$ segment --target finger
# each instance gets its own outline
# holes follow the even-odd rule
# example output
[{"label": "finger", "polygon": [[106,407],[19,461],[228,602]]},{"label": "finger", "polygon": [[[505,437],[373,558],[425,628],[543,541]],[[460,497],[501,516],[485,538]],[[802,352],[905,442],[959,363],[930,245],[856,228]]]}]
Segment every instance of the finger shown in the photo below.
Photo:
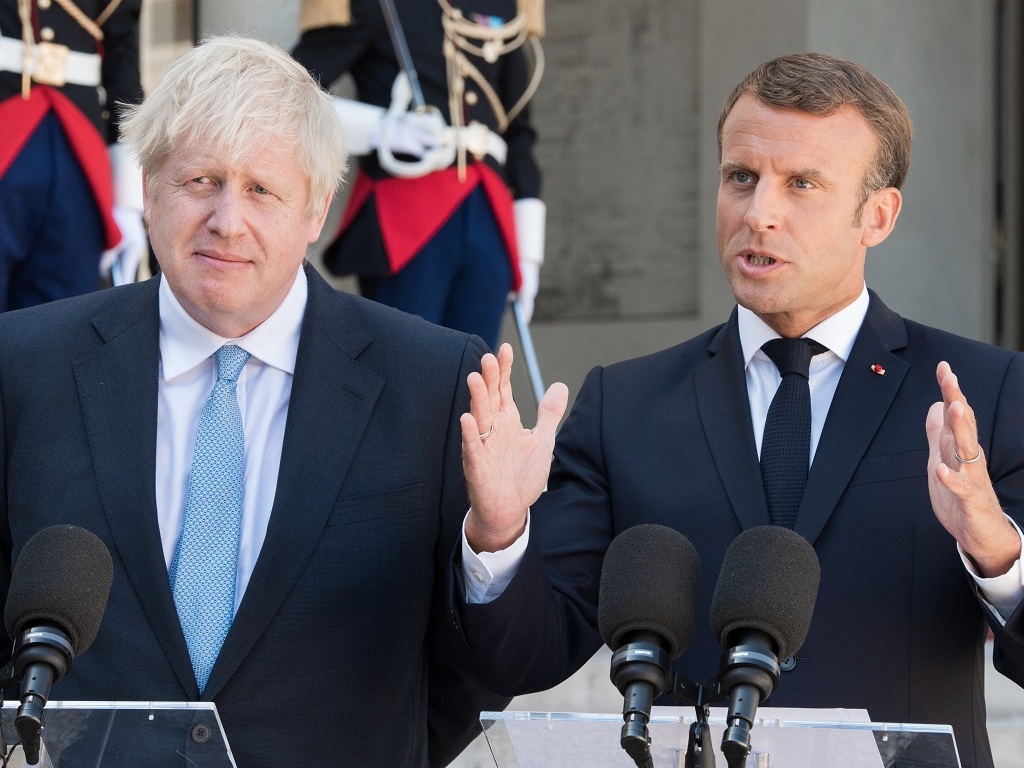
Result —
[{"label": "finger", "polygon": [[490,412],[490,398],[487,385],[484,376],[479,372],[471,372],[467,378],[467,385],[470,395],[470,412],[477,421],[483,423],[489,421],[488,416]]},{"label": "finger", "polygon": [[481,375],[486,387],[486,397],[480,402],[481,410],[473,411],[480,424],[486,427],[490,426],[493,415],[497,413],[500,407],[499,382],[500,378],[499,361],[492,353],[487,353],[481,359]]},{"label": "finger", "polygon": [[978,439],[972,411],[964,404],[960,402],[954,402],[947,410],[947,417],[953,437],[954,453],[954,462],[947,462],[953,469],[961,471],[975,465],[981,468],[987,475],[983,453]]},{"label": "finger", "polygon": [[554,434],[566,410],[568,401],[568,388],[562,382],[555,382],[548,389],[542,397],[538,409],[536,430],[552,435]]},{"label": "finger", "polygon": [[506,342],[501,345],[498,352],[499,378],[498,390],[499,394],[499,407],[506,407],[514,404],[511,383],[511,373],[513,361],[513,351],[510,344]]},{"label": "finger", "polygon": [[968,401],[960,388],[958,378],[952,370],[950,366],[945,360],[938,364],[936,374],[943,397],[944,402],[949,405],[955,402],[959,402],[966,406]]},{"label": "finger", "polygon": [[937,374],[945,405],[945,420],[952,434],[955,454],[946,461],[952,469],[957,470],[975,463],[985,463],[980,460],[981,450],[979,443],[975,415],[960,387],[958,379],[947,362],[941,361],[937,369]]},{"label": "finger", "polygon": [[935,402],[929,409],[926,419],[926,433],[929,445],[929,449],[931,453],[941,452],[941,439],[943,427],[945,423],[945,404],[942,402]]},{"label": "finger", "polygon": [[473,457],[479,449],[482,442],[479,436],[479,429],[477,421],[471,413],[463,413],[460,418],[460,424],[462,436],[463,450],[463,455],[464,459]]}]

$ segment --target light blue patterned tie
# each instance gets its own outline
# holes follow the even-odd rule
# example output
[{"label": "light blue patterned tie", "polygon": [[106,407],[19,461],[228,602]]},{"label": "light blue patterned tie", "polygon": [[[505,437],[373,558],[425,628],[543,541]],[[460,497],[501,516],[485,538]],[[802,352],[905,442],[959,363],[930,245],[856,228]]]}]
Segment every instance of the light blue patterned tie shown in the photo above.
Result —
[{"label": "light blue patterned tie", "polygon": [[170,571],[170,578],[177,611],[187,644],[199,690],[203,691],[233,618],[237,563],[242,513],[244,466],[244,436],[236,392],[237,380],[250,355],[236,345],[225,345],[216,352],[218,379],[202,411],[197,433],[182,530]]}]

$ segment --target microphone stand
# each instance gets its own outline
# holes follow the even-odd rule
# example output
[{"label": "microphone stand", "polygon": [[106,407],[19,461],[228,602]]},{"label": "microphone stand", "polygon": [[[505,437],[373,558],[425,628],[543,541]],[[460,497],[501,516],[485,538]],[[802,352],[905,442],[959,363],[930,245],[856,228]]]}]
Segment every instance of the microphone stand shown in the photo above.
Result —
[{"label": "microphone stand", "polygon": [[[0,712],[2,712],[3,702],[3,692],[7,687],[18,679],[14,667],[13,663],[9,662],[0,672]],[[8,749],[2,719],[0,719],[0,766],[7,767],[8,763]]]},{"label": "microphone stand", "polygon": [[717,679],[700,684],[678,673],[673,673],[673,684],[667,696],[676,703],[694,705],[697,719],[690,726],[687,750],[684,760],[684,768],[715,768],[715,759],[714,750],[711,740],[711,731],[708,721],[710,704],[724,701],[728,696],[723,692]]},{"label": "microphone stand", "polygon": [[624,723],[620,735],[620,746],[633,760],[638,768],[654,768],[650,747],[651,742],[648,729],[651,706],[655,697],[667,688],[670,663],[669,657],[656,638],[641,633],[614,653],[611,662],[611,680],[624,695],[623,714]]}]

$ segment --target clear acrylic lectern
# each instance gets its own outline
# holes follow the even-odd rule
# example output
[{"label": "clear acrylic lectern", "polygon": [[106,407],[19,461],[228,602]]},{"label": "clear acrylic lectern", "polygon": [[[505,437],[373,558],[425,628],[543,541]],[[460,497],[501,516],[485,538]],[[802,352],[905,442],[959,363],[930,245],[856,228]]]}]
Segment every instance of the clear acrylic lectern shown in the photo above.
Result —
[{"label": "clear acrylic lectern", "polygon": [[[43,711],[39,767],[45,768],[236,768],[214,703],[170,702],[107,702],[49,701]],[[18,702],[5,702],[2,711],[2,730],[5,752],[13,750],[9,766],[19,768],[26,763],[15,725]]]},{"label": "clear acrylic lectern", "polygon": [[[957,768],[961,767],[952,731],[950,726],[898,724],[808,718],[810,710],[800,710],[800,719],[763,707],[751,732],[751,749],[745,768]],[[486,739],[498,768],[637,768],[619,744],[622,714],[547,713],[506,711],[480,713]],[[648,727],[654,768],[681,768],[686,764],[690,727],[696,718],[692,709],[655,707]],[[720,748],[726,712],[716,707],[708,719],[717,767],[727,765]],[[822,716],[834,714],[835,710],[821,710]]]}]

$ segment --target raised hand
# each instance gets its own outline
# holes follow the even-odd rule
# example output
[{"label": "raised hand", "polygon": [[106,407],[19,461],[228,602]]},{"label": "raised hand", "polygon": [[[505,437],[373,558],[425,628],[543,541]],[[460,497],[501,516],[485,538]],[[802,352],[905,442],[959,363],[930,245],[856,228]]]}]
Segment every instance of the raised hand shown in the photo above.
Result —
[{"label": "raised hand", "polygon": [[464,469],[471,503],[471,511],[466,523],[467,540],[475,552],[503,550],[523,533],[528,509],[545,489],[550,469],[556,429],[567,407],[568,391],[563,383],[553,383],[542,398],[538,410],[536,425],[532,430],[524,428],[512,394],[511,377],[513,354],[510,344],[502,344],[497,355],[487,354],[481,359],[481,373],[471,373],[467,379],[471,397],[470,412],[461,416]]},{"label": "raised hand", "polygon": [[926,428],[929,445],[928,478],[931,503],[938,519],[978,567],[980,575],[990,577],[1004,574],[1021,555],[1020,538],[1003,513],[987,470],[987,462],[979,443],[975,417],[948,363],[944,361],[939,363],[936,373],[943,400],[932,405],[927,415]]}]

